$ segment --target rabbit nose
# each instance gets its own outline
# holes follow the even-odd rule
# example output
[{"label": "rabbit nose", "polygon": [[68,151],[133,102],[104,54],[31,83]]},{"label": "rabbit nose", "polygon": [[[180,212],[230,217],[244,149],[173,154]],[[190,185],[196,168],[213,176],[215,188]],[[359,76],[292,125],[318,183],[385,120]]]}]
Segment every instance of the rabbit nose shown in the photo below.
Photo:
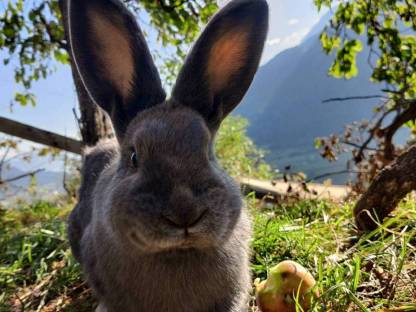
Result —
[{"label": "rabbit nose", "polygon": [[182,229],[187,229],[191,228],[195,226],[202,220],[204,216],[206,211],[191,210],[191,211],[185,213],[175,214],[171,214],[164,216],[164,218],[171,226]]},{"label": "rabbit nose", "polygon": [[196,225],[202,220],[206,212],[206,210],[201,209],[197,204],[191,191],[185,188],[181,187],[182,188],[176,188],[173,192],[170,199],[169,206],[167,209],[166,213],[163,214],[163,218],[171,225],[178,228],[183,228],[187,229]]}]

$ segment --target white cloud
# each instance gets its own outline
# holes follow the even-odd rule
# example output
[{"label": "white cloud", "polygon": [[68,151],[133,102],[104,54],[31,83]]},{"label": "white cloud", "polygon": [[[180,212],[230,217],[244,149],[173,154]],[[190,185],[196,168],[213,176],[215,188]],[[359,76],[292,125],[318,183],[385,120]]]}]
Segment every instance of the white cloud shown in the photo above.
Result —
[{"label": "white cloud", "polygon": [[274,38],[270,39],[266,42],[267,46],[261,62],[261,64],[265,64],[267,62],[277,54],[285,50],[296,46],[300,44],[307,34],[310,32],[310,28],[303,28],[302,30],[296,31],[285,37],[281,38]]},{"label": "white cloud", "polygon": [[282,41],[281,38],[274,38],[269,40],[265,43],[270,46],[276,45],[279,45],[281,42]]},{"label": "white cloud", "polygon": [[297,45],[301,43],[302,39],[309,33],[310,29],[311,28],[304,28],[299,31],[294,32],[290,34],[290,35],[282,39],[282,46],[284,46],[286,48],[292,47]]},{"label": "white cloud", "polygon": [[294,18],[292,20],[291,18],[288,22],[288,25],[293,26],[299,23],[300,21],[298,19]]}]

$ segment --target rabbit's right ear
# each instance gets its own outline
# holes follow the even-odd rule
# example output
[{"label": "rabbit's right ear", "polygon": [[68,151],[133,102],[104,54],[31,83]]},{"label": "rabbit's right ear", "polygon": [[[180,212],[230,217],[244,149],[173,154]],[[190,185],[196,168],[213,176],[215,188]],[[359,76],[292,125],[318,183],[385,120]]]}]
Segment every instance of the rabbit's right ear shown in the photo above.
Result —
[{"label": "rabbit's right ear", "polygon": [[118,138],[122,139],[125,131],[129,123],[140,111],[163,102],[166,96],[161,84],[160,78],[152,59],[143,35],[133,15],[117,0],[66,0],[66,26],[73,59],[83,83],[92,100],[106,111],[110,115]]}]

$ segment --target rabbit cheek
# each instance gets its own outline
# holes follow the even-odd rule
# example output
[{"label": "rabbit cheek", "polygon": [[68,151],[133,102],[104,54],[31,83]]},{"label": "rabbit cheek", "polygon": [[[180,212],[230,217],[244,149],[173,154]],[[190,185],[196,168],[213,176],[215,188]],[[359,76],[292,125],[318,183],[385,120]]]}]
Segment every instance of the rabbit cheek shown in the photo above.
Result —
[{"label": "rabbit cheek", "polygon": [[155,241],[159,241],[159,239],[155,237],[155,231],[151,226],[147,226],[143,223],[134,218],[127,219],[118,217],[115,223],[115,230],[126,249],[132,252],[132,248],[140,253],[150,253],[155,252],[159,249]]},{"label": "rabbit cheek", "polygon": [[242,213],[243,201],[241,197],[239,189],[228,188],[227,192],[221,200],[219,205],[214,208],[216,220],[215,220],[216,223],[221,225],[216,234],[216,237],[220,242],[227,241],[231,235],[235,228]]},{"label": "rabbit cheek", "polygon": [[[111,203],[110,213],[110,217],[113,230],[123,243],[127,242],[127,248],[134,246],[135,249],[144,250],[151,248],[155,231],[155,218],[159,215],[156,211],[160,209],[160,203],[152,195],[140,194],[135,193],[131,183],[123,183],[114,192],[113,199]],[[115,194],[125,194],[122,196]]]}]

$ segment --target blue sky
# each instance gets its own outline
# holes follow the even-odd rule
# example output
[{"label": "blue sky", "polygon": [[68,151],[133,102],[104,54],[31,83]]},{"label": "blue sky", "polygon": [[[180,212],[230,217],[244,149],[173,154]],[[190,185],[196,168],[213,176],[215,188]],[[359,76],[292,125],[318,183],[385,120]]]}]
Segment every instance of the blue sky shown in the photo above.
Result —
[{"label": "blue sky", "polygon": [[[11,113],[10,108],[10,102],[19,87],[15,84],[13,76],[13,67],[0,65],[0,115],[44,129],[65,135],[76,137],[79,133],[72,110],[77,107],[77,103],[70,71],[68,66],[58,65],[56,72],[45,80],[35,83],[33,89],[37,99],[37,107],[24,107],[14,106]],[[319,19],[319,16],[311,0],[269,0],[271,12],[270,21],[270,29],[262,62],[263,64],[284,49],[297,45]],[[157,49],[157,43],[151,39],[153,47]],[[0,52],[0,59],[4,58],[4,52]],[[227,0],[219,0],[221,6]]]}]

